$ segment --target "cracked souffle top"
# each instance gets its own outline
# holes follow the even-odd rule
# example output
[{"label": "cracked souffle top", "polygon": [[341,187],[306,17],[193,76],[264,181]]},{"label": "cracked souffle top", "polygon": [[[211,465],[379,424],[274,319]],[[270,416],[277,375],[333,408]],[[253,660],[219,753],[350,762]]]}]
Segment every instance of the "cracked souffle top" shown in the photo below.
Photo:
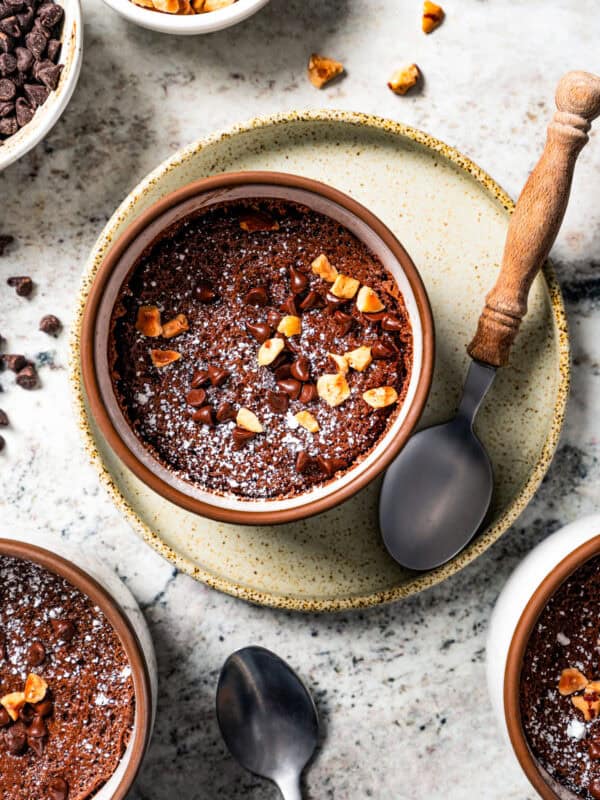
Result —
[{"label": "cracked souffle top", "polygon": [[572,575],[556,592],[540,616],[527,645],[521,676],[521,711],[523,728],[533,755],[548,774],[575,797],[600,799],[600,557],[594,557]]},{"label": "cracked souffle top", "polygon": [[85,800],[92,797],[109,779],[121,760],[131,733],[134,713],[134,693],[130,666],[118,636],[100,609],[68,581],[36,564],[7,556],[0,556],[0,762],[0,799],[6,800]]},{"label": "cracked souffle top", "polygon": [[186,217],[163,232],[139,258],[122,287],[113,312],[109,343],[109,360],[114,388],[122,411],[133,431],[153,456],[179,478],[212,492],[259,499],[292,497],[329,480],[367,456],[388,429],[406,394],[412,366],[412,333],[404,301],[393,278],[368,248],[343,226],[328,217],[293,202],[260,199],[217,204]]}]

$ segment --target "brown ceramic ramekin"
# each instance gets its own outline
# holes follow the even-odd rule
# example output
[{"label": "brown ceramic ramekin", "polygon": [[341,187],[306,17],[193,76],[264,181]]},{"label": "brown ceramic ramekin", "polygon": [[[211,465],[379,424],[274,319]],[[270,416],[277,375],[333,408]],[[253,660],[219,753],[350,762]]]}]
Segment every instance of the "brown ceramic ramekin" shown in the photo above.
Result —
[{"label": "brown ceramic ramekin", "polygon": [[[134,474],[162,497],[192,512],[221,521],[240,524],[278,524],[303,518],[322,512],[348,499],[385,469],[404,445],[418,421],[426,401],[432,377],[434,353],[434,326],[429,302],[422,281],[412,260],[393,234],[378,218],[350,197],[322,183],[285,173],[248,171],[220,175],[195,182],[163,198],[136,219],[107,254],[99,269],[90,292],[83,317],[81,335],[81,363],[84,388],[92,415],[110,446]],[[365,458],[328,484],[285,500],[254,500],[212,493],[176,478],[151,455],[131,430],[120,408],[113,389],[108,360],[108,342],[111,314],[121,286],[141,253],[165,228],[199,208],[228,200],[261,197],[295,201],[330,217],[345,226],[377,255],[396,281],[404,297],[413,330],[414,350],[412,373],[406,398],[389,430]]]},{"label": "brown ceramic ramekin", "polygon": [[153,704],[150,668],[142,645],[127,614],[108,590],[92,576],[70,561],[48,550],[20,540],[0,538],[0,554],[35,563],[67,580],[101,609],[120,639],[131,668],[135,699],[135,710],[133,727],[129,744],[116,771],[94,796],[101,800],[124,800],[130,791],[138,774],[151,737],[153,725]]},{"label": "brown ceramic ramekin", "polygon": [[568,578],[593,557],[600,555],[600,536],[596,536],[578,547],[552,569],[534,592],[524,610],[515,629],[508,652],[504,678],[504,708],[506,724],[510,740],[517,758],[527,777],[543,800],[565,800],[576,796],[554,781],[539,764],[530,750],[523,728],[520,707],[520,689],[523,660],[531,634],[541,614],[551,598]]}]

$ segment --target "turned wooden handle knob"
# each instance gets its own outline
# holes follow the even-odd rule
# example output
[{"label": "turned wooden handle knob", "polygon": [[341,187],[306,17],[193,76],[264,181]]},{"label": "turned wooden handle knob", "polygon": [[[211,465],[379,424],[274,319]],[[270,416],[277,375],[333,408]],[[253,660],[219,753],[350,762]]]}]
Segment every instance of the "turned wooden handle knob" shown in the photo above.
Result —
[{"label": "turned wooden handle knob", "polygon": [[510,349],[517,335],[521,321],[527,310],[527,299],[532,282],[547,257],[559,231],[568,201],[576,159],[587,140],[592,120],[600,115],[600,77],[584,72],[568,72],[560,81],[556,94],[557,110],[549,126],[545,148],[539,161],[529,177],[519,198],[509,225],[500,273],[495,285],[486,298],[486,304],[479,321],[475,336],[468,348],[469,354],[475,359],[496,367],[508,364]]}]

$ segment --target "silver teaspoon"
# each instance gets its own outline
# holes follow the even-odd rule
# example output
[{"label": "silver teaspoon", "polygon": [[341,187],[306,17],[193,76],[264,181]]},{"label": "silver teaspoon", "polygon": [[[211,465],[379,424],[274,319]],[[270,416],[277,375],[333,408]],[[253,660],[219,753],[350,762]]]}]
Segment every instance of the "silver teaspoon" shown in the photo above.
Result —
[{"label": "silver teaspoon", "polygon": [[318,743],[319,727],[317,711],[310,694],[300,679],[287,663],[267,649],[251,646],[238,651],[229,657],[222,668],[218,683],[216,703],[217,719],[224,740],[233,757],[245,768],[256,775],[267,778],[276,784],[285,800],[301,800],[300,778],[303,770],[313,754]]}]

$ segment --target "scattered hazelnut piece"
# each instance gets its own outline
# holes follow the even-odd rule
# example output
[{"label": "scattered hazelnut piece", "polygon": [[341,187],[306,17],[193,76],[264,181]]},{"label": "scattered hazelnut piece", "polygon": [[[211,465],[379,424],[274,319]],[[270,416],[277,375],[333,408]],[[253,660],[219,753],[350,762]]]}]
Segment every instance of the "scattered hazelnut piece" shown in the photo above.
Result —
[{"label": "scattered hazelnut piece", "polygon": [[334,407],[344,402],[350,396],[350,389],[346,380],[343,374],[340,373],[336,374],[326,374],[321,376],[317,382],[317,390],[319,397],[325,401],[329,406]]},{"label": "scattered hazelnut piece", "polygon": [[443,8],[435,3],[425,0],[423,7],[422,24],[422,30],[427,34],[431,33],[435,29],[440,26],[445,16]]},{"label": "scattered hazelnut piece", "polygon": [[299,411],[294,417],[298,424],[310,432],[315,433],[319,431],[319,424],[314,415],[307,411]]},{"label": "scattered hazelnut piece", "polygon": [[166,338],[172,338],[190,329],[187,318],[184,314],[178,314],[176,317],[166,322],[162,328],[162,335]]},{"label": "scattered hazelnut piece", "polygon": [[6,710],[13,721],[17,720],[19,716],[19,712],[23,707],[27,701],[26,701],[24,692],[12,692],[0,698],[0,703]]},{"label": "scattered hazelnut piece", "polygon": [[383,408],[393,404],[397,401],[398,397],[396,390],[393,387],[385,386],[371,389],[363,393],[363,398],[367,404],[376,409]]},{"label": "scattered hazelnut piece", "polygon": [[338,372],[345,376],[349,370],[349,365],[345,356],[329,352],[328,356],[333,362],[336,365]]},{"label": "scattered hazelnut piece", "polygon": [[358,293],[356,304],[359,311],[365,313],[373,313],[382,311],[385,307],[376,292],[368,286],[362,286]]},{"label": "scattered hazelnut piece", "polygon": [[253,412],[246,408],[242,407],[238,411],[236,418],[236,424],[245,430],[257,433],[262,433],[264,429],[258,418]]},{"label": "scattered hazelnut piece", "polygon": [[38,703],[42,701],[46,695],[49,686],[43,678],[33,673],[29,673],[25,683],[24,692],[25,702],[33,704]]},{"label": "scattered hazelnut piece", "polygon": [[344,357],[351,368],[361,372],[365,370],[370,365],[372,361],[371,347],[367,346],[362,346],[352,351],[345,352]]},{"label": "scattered hazelnut piece", "polygon": [[420,71],[417,65],[413,63],[395,71],[392,75],[388,83],[388,87],[397,95],[404,95],[417,84],[420,78]]},{"label": "scattered hazelnut piece", "polygon": [[302,326],[300,317],[292,315],[286,315],[281,320],[277,328],[278,332],[288,337],[301,334]]},{"label": "scattered hazelnut piece", "polygon": [[360,284],[358,280],[339,273],[331,288],[331,292],[336,298],[352,299],[355,295],[359,288]]},{"label": "scattered hazelnut piece", "polygon": [[588,681],[586,677],[577,668],[569,668],[562,671],[558,686],[558,690],[562,696],[567,696],[586,688]]},{"label": "scattered hazelnut piece", "polygon": [[173,350],[162,350],[152,349],[150,352],[152,362],[155,367],[162,368],[180,359],[181,359],[181,354]]},{"label": "scattered hazelnut piece", "polygon": [[344,67],[342,63],[315,53],[310,56],[308,64],[308,76],[311,83],[317,88],[321,89],[332,80],[340,75],[344,72]]},{"label": "scattered hazelnut piece", "polygon": [[596,718],[600,711],[600,700],[595,693],[591,695],[576,695],[571,698],[572,703],[575,708],[583,713],[584,719],[587,722]]},{"label": "scattered hazelnut piece", "polygon": [[144,305],[138,309],[137,317],[135,327],[139,332],[148,337],[157,337],[161,335],[162,331],[160,310],[156,306]]},{"label": "scattered hazelnut piece", "polygon": [[326,281],[330,283],[334,282],[338,275],[338,271],[330,262],[325,254],[321,254],[312,262],[311,266],[312,272]]},{"label": "scattered hazelnut piece", "polygon": [[277,338],[272,338],[266,340],[261,346],[258,351],[258,362],[259,366],[266,366],[272,363],[283,350],[285,346],[283,339]]}]

